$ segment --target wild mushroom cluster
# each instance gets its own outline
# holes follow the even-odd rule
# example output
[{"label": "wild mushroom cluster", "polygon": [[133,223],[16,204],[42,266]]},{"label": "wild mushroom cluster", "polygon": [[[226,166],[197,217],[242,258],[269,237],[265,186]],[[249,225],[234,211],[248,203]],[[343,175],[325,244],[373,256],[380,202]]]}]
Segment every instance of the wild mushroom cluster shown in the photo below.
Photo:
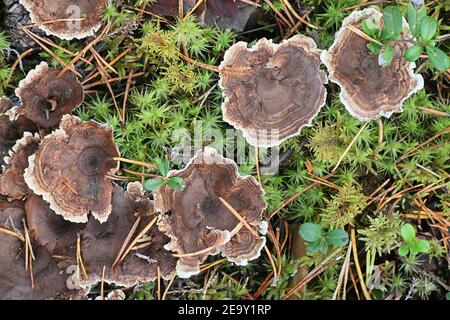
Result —
[{"label": "wild mushroom cluster", "polygon": [[423,88],[423,77],[419,74],[414,74],[415,63],[406,61],[403,57],[404,52],[412,45],[407,39],[413,39],[408,24],[404,21],[400,40],[395,41],[393,62],[386,68],[379,63],[378,57],[370,52],[368,48],[369,41],[353,30],[362,31],[361,22],[367,18],[371,18],[378,24],[382,23],[382,14],[376,9],[369,8],[359,11],[355,11],[345,19],[340,30],[336,34],[335,43],[326,51],[318,50],[313,39],[299,35],[293,37],[277,45],[265,39],[260,39],[250,50],[245,42],[238,42],[229,48],[220,67],[220,83],[224,98],[222,108],[224,120],[237,129],[241,130],[248,143],[254,146],[268,147],[280,145],[285,139],[299,134],[302,127],[311,125],[313,119],[325,104],[327,76],[320,68],[321,62],[327,67],[329,80],[337,84],[341,88],[340,97],[342,102],[351,115],[363,121],[372,120],[382,116],[389,117],[396,112],[401,112],[403,102],[414,93]]},{"label": "wild mushroom cluster", "polygon": [[85,122],[68,113],[83,102],[83,88],[74,75],[49,68],[46,64],[41,64],[22,81],[16,92],[19,102],[16,107],[8,98],[1,98],[1,126],[2,166],[0,177],[0,240],[2,253],[0,257],[0,299],[84,299],[96,283],[103,282],[127,288],[159,278],[169,279],[176,273],[181,279],[200,273],[200,265],[208,256],[220,253],[230,261],[242,266],[258,257],[265,242],[267,223],[260,219],[266,205],[262,198],[264,192],[253,177],[240,177],[235,162],[220,156],[213,148],[201,149],[183,171],[171,171],[169,175],[184,179],[185,189],[179,192],[163,186],[154,196],[146,193],[141,183],[129,183],[126,190],[113,182],[112,177],[119,169],[120,154],[110,128],[94,121]]}]

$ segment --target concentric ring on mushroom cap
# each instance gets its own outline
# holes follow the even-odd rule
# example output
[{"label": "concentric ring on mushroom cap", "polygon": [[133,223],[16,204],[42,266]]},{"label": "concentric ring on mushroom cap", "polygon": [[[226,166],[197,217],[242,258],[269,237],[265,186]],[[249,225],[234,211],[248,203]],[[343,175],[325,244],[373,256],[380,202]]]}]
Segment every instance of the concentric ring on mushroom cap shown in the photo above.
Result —
[{"label": "concentric ring on mushroom cap", "polygon": [[225,54],[224,60],[219,67],[221,74],[219,83],[225,98],[222,107],[224,121],[241,130],[244,136],[251,145],[266,147],[277,146],[290,137],[298,135],[302,127],[309,125],[326,102],[326,89],[324,85],[327,81],[326,74],[320,70],[320,52],[312,39],[301,35],[297,35],[279,44],[273,44],[271,40],[261,39],[251,49],[247,49],[247,43],[239,42],[230,47]]},{"label": "concentric ring on mushroom cap", "polygon": [[13,108],[7,113],[11,118],[16,118],[21,115],[44,128],[50,128],[58,125],[64,115],[71,112],[83,102],[84,98],[84,90],[81,84],[73,73],[69,71],[59,76],[60,70],[52,69],[44,62],[42,62],[27,74],[26,78],[20,81],[19,85],[15,92],[22,104]]},{"label": "concentric ring on mushroom cap", "polygon": [[136,198],[136,194],[130,190],[136,191],[136,188],[142,188],[134,184],[129,184],[127,193],[119,186],[114,186],[113,197],[113,207],[112,212],[107,222],[102,224],[92,218],[81,233],[81,249],[88,276],[85,280],[81,274],[74,274],[70,280],[70,286],[76,287],[89,288],[102,280],[103,267],[105,267],[104,282],[126,287],[131,287],[140,283],[153,281],[158,277],[157,266],[160,268],[161,277],[169,280],[175,271],[176,259],[170,252],[163,249],[169,238],[159,231],[155,223],[146,234],[145,243],[150,245],[131,251],[122,262],[117,263],[113,270],[112,266],[137,218],[141,219],[132,239],[150,223],[155,218],[153,205],[148,198]]},{"label": "concentric ring on mushroom cap", "polygon": [[42,30],[48,35],[54,35],[64,40],[81,39],[95,34],[101,26],[103,19],[103,13],[107,5],[108,0],[18,0],[30,13],[31,20]]},{"label": "concentric ring on mushroom cap", "polygon": [[265,234],[264,226],[265,222],[261,221],[261,215],[267,205],[262,199],[264,191],[254,178],[249,176],[243,177],[239,175],[236,163],[219,155],[216,150],[208,147],[203,150],[199,150],[189,163],[184,170],[169,172],[169,177],[177,176],[184,180],[185,186],[183,191],[173,190],[166,186],[161,187],[156,193],[156,209],[163,214],[158,223],[159,229],[169,236],[171,240],[165,247],[181,255],[196,253],[194,256],[181,256],[177,263],[177,275],[182,278],[187,278],[200,272],[200,264],[209,256],[220,252],[231,261],[244,266],[249,261],[257,258],[265,242],[265,237],[248,237],[245,227],[241,228],[238,233],[232,236],[232,232],[238,226],[239,222],[220,200],[220,196],[226,201],[258,232]]},{"label": "concentric ring on mushroom cap", "polygon": [[382,20],[382,14],[374,8],[368,8],[361,11],[354,11],[351,15],[344,19],[341,29],[337,32],[335,41],[328,51],[322,51],[321,59],[328,69],[330,81],[337,83],[341,87],[340,99],[350,114],[363,121],[378,118],[382,116],[389,117],[394,113],[402,111],[402,104],[409,96],[423,88],[424,81],[420,74],[414,74],[415,63],[406,61],[403,57],[403,53],[411,44],[404,40],[413,38],[410,32],[407,22],[403,19],[403,28],[400,41],[393,41],[395,52],[393,61],[389,67],[383,67],[378,64],[378,56],[371,53],[367,46],[369,42],[349,29],[349,24],[361,29],[360,23],[367,18],[372,18],[376,23],[380,24]]},{"label": "concentric ring on mushroom cap", "polygon": [[65,115],[60,125],[60,128],[44,138],[36,153],[29,157],[29,166],[25,171],[24,179],[32,191],[40,195],[50,204],[50,208],[67,220],[80,223],[87,222],[89,212],[101,222],[106,221],[112,209],[111,201],[113,186],[112,181],[108,178],[108,174],[114,174],[119,168],[119,164],[114,158],[120,155],[114,140],[111,129],[94,121],[83,122],[78,117]]},{"label": "concentric ring on mushroom cap", "polygon": [[26,196],[29,189],[25,182],[23,177],[25,168],[28,166],[28,157],[34,153],[37,149],[40,141],[38,133],[34,135],[28,132],[25,132],[23,137],[16,142],[9,154],[9,156],[4,158],[4,161],[6,165],[3,171],[0,175],[0,194],[7,196],[9,200],[21,200]]}]

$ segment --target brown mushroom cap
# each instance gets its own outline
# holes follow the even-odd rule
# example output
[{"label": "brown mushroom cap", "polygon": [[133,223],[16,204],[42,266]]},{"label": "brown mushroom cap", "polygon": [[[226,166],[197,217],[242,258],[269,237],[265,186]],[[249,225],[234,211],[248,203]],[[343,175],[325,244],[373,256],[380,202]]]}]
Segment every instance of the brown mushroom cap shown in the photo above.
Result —
[{"label": "brown mushroom cap", "polygon": [[18,117],[16,121],[11,121],[7,115],[0,115],[0,170],[2,170],[6,163],[4,161],[5,157],[9,157],[9,153],[12,147],[15,145],[16,141],[22,137],[26,131],[32,132],[36,132],[37,128],[35,124],[29,120],[23,117]]},{"label": "brown mushroom cap", "polygon": [[53,127],[58,125],[64,115],[71,112],[83,102],[84,98],[84,91],[81,84],[73,73],[66,71],[63,75],[59,76],[60,70],[51,69],[44,61],[34,69],[30,71],[25,79],[20,82],[19,86],[16,90],[16,94],[21,100],[21,106],[11,109],[10,116],[16,117],[22,115],[42,127],[47,128]]},{"label": "brown mushroom cap", "polygon": [[39,245],[45,247],[52,255],[58,255],[63,252],[67,252],[70,248],[74,248],[77,241],[77,234],[86,226],[82,224],[75,224],[63,219],[63,217],[55,214],[53,210],[51,210],[47,202],[37,195],[32,195],[26,200],[25,207],[28,228],[30,233]]},{"label": "brown mushroom cap", "polygon": [[265,223],[261,221],[261,214],[267,207],[261,196],[265,193],[253,177],[243,177],[239,176],[236,164],[231,160],[221,157],[214,148],[207,148],[199,151],[183,171],[170,171],[169,176],[177,176],[182,178],[186,184],[183,191],[173,190],[164,185],[156,194],[156,209],[164,214],[159,222],[159,229],[168,235],[172,241],[165,247],[182,255],[197,253],[192,256],[184,256],[179,259],[176,270],[179,277],[187,278],[200,272],[200,263],[204,261],[207,256],[216,254],[220,252],[231,261],[243,265],[248,261],[257,258],[265,241],[265,237],[256,237],[251,234],[252,240],[248,237],[244,227],[233,237],[232,232],[240,223],[218,198],[221,197],[231,205],[256,231],[263,231]]},{"label": "brown mushroom cap", "polygon": [[125,240],[136,221],[137,217],[142,217],[134,237],[154,218],[154,210],[151,202],[147,199],[136,200],[129,192],[124,192],[122,188],[115,186],[113,194],[113,210],[107,222],[102,224],[92,219],[88,223],[81,234],[81,249],[88,276],[85,280],[82,275],[77,274],[71,277],[72,285],[76,287],[88,288],[102,280],[103,267],[105,267],[105,275],[104,282],[126,287],[130,287],[142,282],[154,281],[157,277],[157,269],[159,265],[162,278],[169,279],[175,271],[176,258],[169,252],[164,249],[164,246],[170,239],[159,231],[155,223],[148,233],[146,241],[150,241],[150,246],[130,252],[123,261],[112,268],[113,263],[120,251]]},{"label": "brown mushroom cap", "polygon": [[[179,0],[159,0],[152,4],[151,4],[150,8],[150,12],[161,16],[178,15],[179,11]],[[183,0],[183,9],[185,13],[192,8],[195,4],[195,0]]]},{"label": "brown mushroom cap", "polygon": [[113,138],[112,130],[94,121],[84,122],[77,117],[65,115],[60,125],[60,129],[45,137],[35,154],[29,157],[29,166],[25,171],[24,178],[30,189],[50,204],[50,208],[70,221],[80,223],[87,222],[90,211],[96,219],[102,222],[106,221],[111,211],[111,202],[113,185],[107,174],[117,172],[119,164],[113,158],[119,156],[119,152]]},{"label": "brown mushroom cap", "polygon": [[23,198],[27,195],[29,189],[24,180],[23,176],[25,168],[28,166],[28,157],[34,153],[37,149],[40,141],[38,134],[34,135],[28,132],[25,132],[23,137],[17,141],[15,145],[13,146],[9,156],[4,158],[6,166],[0,176],[0,194],[7,196],[9,200],[19,200]]},{"label": "brown mushroom cap", "polygon": [[54,35],[64,40],[81,39],[93,35],[101,26],[103,19],[102,15],[107,5],[108,0],[18,0],[30,13],[31,20],[48,35]]},{"label": "brown mushroom cap", "polygon": [[[57,263],[47,251],[42,247],[34,247],[34,251],[35,259],[33,263],[33,267],[34,289],[32,290],[29,271],[25,271],[24,253],[25,255],[24,243],[17,238],[8,234],[0,232],[0,300],[22,300],[59,299],[79,299],[83,297],[84,293],[80,291],[69,291],[66,286],[66,280],[69,275],[59,269]],[[24,236],[22,220],[25,216],[23,202],[17,201],[12,202],[0,201],[0,226],[15,231]]]},{"label": "brown mushroom cap", "polygon": [[252,49],[248,49],[246,42],[238,42],[228,49],[220,66],[221,74],[220,84],[225,98],[222,108],[224,120],[236,128],[242,130],[244,136],[251,145],[268,147],[278,145],[287,138],[298,135],[303,126],[310,125],[312,120],[318,113],[326,101],[326,89],[324,85],[327,81],[325,73],[319,69],[320,65],[320,52],[312,39],[301,35],[297,35],[277,45],[266,39],[259,40]]},{"label": "brown mushroom cap", "polygon": [[367,46],[369,42],[349,29],[349,24],[361,30],[361,22],[367,18],[371,18],[379,25],[382,21],[382,14],[374,8],[369,8],[361,11],[355,11],[345,19],[341,28],[337,33],[335,41],[328,51],[322,52],[321,59],[328,69],[329,73],[329,79],[339,85],[341,89],[340,98],[348,111],[355,117],[363,121],[378,118],[382,116],[389,117],[395,112],[401,112],[403,102],[412,94],[423,88],[423,77],[419,74],[414,74],[415,63],[407,62],[403,57],[404,52],[411,44],[404,40],[413,38],[408,25],[404,19],[400,41],[392,41],[395,51],[393,61],[389,67],[381,67],[378,62],[378,56],[371,53]]}]

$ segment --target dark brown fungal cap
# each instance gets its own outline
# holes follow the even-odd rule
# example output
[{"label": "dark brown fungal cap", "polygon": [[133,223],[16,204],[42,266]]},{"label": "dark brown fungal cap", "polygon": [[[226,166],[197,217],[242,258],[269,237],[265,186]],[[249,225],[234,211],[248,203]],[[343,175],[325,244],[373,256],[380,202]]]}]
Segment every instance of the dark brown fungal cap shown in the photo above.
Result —
[{"label": "dark brown fungal cap", "polygon": [[91,219],[81,234],[82,245],[81,250],[89,279],[84,279],[82,275],[72,276],[72,282],[75,287],[87,288],[94,285],[102,279],[103,267],[105,267],[105,282],[127,287],[133,286],[139,283],[152,281],[157,278],[157,267],[159,266],[163,278],[168,279],[172,276],[175,270],[176,258],[169,252],[164,249],[164,246],[170,239],[159,231],[155,224],[147,234],[145,241],[149,243],[147,247],[131,251],[123,261],[112,268],[114,262],[124,242],[138,217],[142,217],[140,223],[134,235],[135,236],[155,218],[153,206],[147,198],[136,202],[133,196],[116,186],[113,193],[113,210],[107,222],[102,224],[95,220]]},{"label": "dark brown fungal cap", "polygon": [[[162,16],[178,15],[179,11],[179,0],[159,0],[150,6],[150,12],[151,12],[157,15]],[[195,4],[195,0],[183,0],[183,9],[184,13],[187,13]]]},{"label": "dark brown fungal cap", "polygon": [[4,114],[7,111],[13,107],[13,104],[10,99],[9,99],[5,97],[0,97],[0,115]]},{"label": "dark brown fungal cap", "polygon": [[395,112],[401,112],[403,102],[412,94],[423,88],[423,76],[414,74],[415,64],[407,62],[403,57],[405,51],[411,44],[404,40],[413,38],[405,21],[400,41],[392,41],[395,51],[393,60],[390,66],[384,67],[379,65],[378,56],[371,53],[367,46],[369,42],[348,28],[349,24],[361,30],[361,22],[367,18],[371,18],[380,24],[383,16],[377,9],[369,8],[361,11],[355,11],[345,19],[341,28],[337,33],[335,41],[328,51],[322,53],[321,60],[327,66],[329,73],[329,79],[339,85],[341,89],[340,97],[347,110],[354,116],[362,121],[378,118],[382,116],[388,117]]},{"label": "dark brown fungal cap", "polygon": [[16,142],[11,151],[9,157],[5,157],[4,160],[6,165],[0,177],[0,194],[7,196],[9,200],[19,200],[23,198],[27,195],[29,189],[25,182],[23,177],[25,168],[28,166],[28,157],[34,153],[37,149],[40,141],[38,134],[34,135],[28,132],[25,132],[24,136]]},{"label": "dark brown fungal cap", "polygon": [[[66,286],[66,279],[70,276],[63,271],[59,269],[57,264],[50,254],[42,246],[35,247],[33,242],[35,259],[33,265],[34,288],[32,290],[29,271],[25,270],[24,254],[25,255],[24,243],[18,238],[5,233],[0,232],[0,300],[30,300],[53,299],[79,299],[83,297],[84,293],[76,290],[72,291],[68,290]],[[12,202],[0,201],[0,226],[16,231],[17,234],[24,235],[22,221],[25,217],[23,202],[17,201]]]},{"label": "dark brown fungal cap", "polygon": [[159,228],[170,237],[171,241],[166,248],[182,255],[202,252],[207,249],[212,248],[204,253],[181,257],[177,264],[177,273],[179,277],[187,278],[200,272],[200,264],[209,256],[220,252],[230,260],[239,264],[243,264],[257,257],[265,241],[264,237],[249,239],[243,227],[234,237],[232,232],[240,222],[235,217],[218,198],[221,197],[231,205],[258,232],[263,224],[260,217],[266,206],[262,199],[263,191],[254,178],[250,177],[239,177],[235,163],[218,155],[216,149],[206,148],[199,151],[183,171],[173,171],[168,175],[181,177],[185,183],[184,191],[173,190],[165,186],[158,190],[156,197],[157,210],[164,214],[159,223]]},{"label": "dark brown fungal cap", "polygon": [[278,45],[274,44],[266,39],[260,39],[252,49],[248,49],[246,42],[240,42],[234,45],[226,52],[224,60],[220,66],[221,74],[220,84],[225,100],[222,106],[224,120],[236,128],[242,130],[244,136],[251,145],[268,147],[278,145],[287,138],[297,135],[302,127],[309,124],[325,103],[326,97],[326,90],[324,85],[327,81],[326,75],[320,70],[320,53],[312,39],[301,35],[297,35]]},{"label": "dark brown fungal cap", "polygon": [[83,102],[84,98],[84,91],[82,86],[75,75],[70,72],[66,72],[59,77],[59,70],[49,68],[44,61],[33,70],[29,72],[26,78],[19,83],[19,87],[16,90],[16,94],[21,100],[21,106],[13,108],[12,112],[16,116],[21,115],[32,121],[43,128],[50,128],[58,125],[64,115],[71,112]]},{"label": "dark brown fungal cap", "polygon": [[25,171],[24,178],[30,189],[50,204],[50,208],[67,220],[80,223],[87,222],[90,211],[95,218],[102,222],[106,221],[111,211],[111,202],[113,185],[107,174],[118,171],[118,162],[114,160],[119,154],[113,138],[112,130],[93,121],[85,122],[76,117],[65,115],[60,125],[60,129],[45,137],[35,154],[29,157],[29,166]]},{"label": "dark brown fungal cap", "polygon": [[9,153],[11,149],[15,144],[17,140],[24,136],[24,132],[36,132],[37,128],[35,124],[29,120],[23,117],[18,117],[16,121],[11,121],[7,115],[0,115],[0,172],[6,164],[4,161],[5,157],[9,157]]},{"label": "dark brown fungal cap", "polygon": [[93,35],[100,28],[102,21],[102,15],[107,5],[108,0],[18,0],[29,12],[33,23],[34,23],[48,35],[54,35],[64,40],[81,39]]},{"label": "dark brown fungal cap", "polygon": [[82,224],[75,224],[63,219],[63,217],[55,214],[53,210],[51,210],[47,202],[37,195],[32,195],[26,200],[25,207],[26,215],[29,232],[40,246],[44,247],[53,255],[61,255],[61,253],[66,252],[71,248],[74,248],[77,240],[77,234],[86,226]]}]

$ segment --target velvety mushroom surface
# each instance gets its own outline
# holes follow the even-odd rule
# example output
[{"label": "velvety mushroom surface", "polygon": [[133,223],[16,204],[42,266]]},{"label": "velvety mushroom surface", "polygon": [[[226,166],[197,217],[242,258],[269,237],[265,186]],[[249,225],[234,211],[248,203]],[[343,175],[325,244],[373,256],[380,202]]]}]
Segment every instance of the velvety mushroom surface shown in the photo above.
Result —
[{"label": "velvety mushroom surface", "polygon": [[25,168],[28,166],[28,157],[32,155],[37,150],[40,140],[37,134],[34,135],[26,131],[23,138],[19,139],[13,147],[8,157],[4,158],[6,165],[0,177],[0,194],[7,196],[9,200],[19,200],[23,198],[27,195],[28,189],[23,177]]},{"label": "velvety mushroom surface", "polygon": [[252,49],[248,49],[246,42],[239,42],[228,49],[223,62],[220,66],[221,78],[219,83],[225,98],[222,108],[224,120],[236,128],[241,129],[248,142],[255,146],[276,146],[289,137],[297,135],[302,127],[310,124],[313,117],[320,111],[326,100],[326,89],[324,85],[327,81],[326,75],[320,69],[320,53],[312,39],[301,35],[297,35],[277,45],[266,39],[259,40]]},{"label": "velvety mushroom surface", "polygon": [[322,53],[321,59],[328,69],[329,73],[329,79],[339,85],[341,89],[340,98],[348,111],[354,116],[361,120],[369,120],[384,116],[388,117],[395,112],[401,112],[403,102],[412,94],[423,88],[423,76],[414,74],[415,64],[407,62],[402,56],[410,44],[405,40],[413,38],[405,21],[400,41],[393,41],[395,53],[392,63],[387,67],[379,66],[378,56],[371,53],[367,46],[369,42],[348,28],[350,25],[362,30],[361,23],[365,18],[371,18],[379,24],[382,20],[382,15],[378,10],[370,8],[360,11],[356,11],[344,20],[341,30],[337,32],[335,41],[328,51]]},{"label": "velvety mushroom surface", "polygon": [[66,40],[81,39],[93,35],[100,28],[102,21],[102,15],[107,6],[108,0],[18,0],[29,12],[33,23],[36,23],[38,27],[44,31],[49,35],[54,35]]},{"label": "velvety mushroom surface", "polygon": [[29,166],[25,171],[25,180],[31,190],[49,203],[52,210],[61,215],[67,220],[80,223],[87,222],[89,213],[102,222],[106,221],[111,211],[111,203],[113,184],[107,175],[118,170],[118,162],[113,159],[119,155],[110,129],[94,121],[84,122],[73,116],[64,116],[59,129],[44,138],[35,154],[29,157]]},{"label": "velvety mushroom surface", "polygon": [[248,233],[239,221],[221,201],[220,196],[239,213],[257,233],[264,230],[261,214],[267,206],[261,198],[264,192],[253,177],[240,177],[237,171],[237,166],[232,160],[226,159],[217,154],[216,149],[207,148],[199,151],[183,171],[170,171],[169,176],[177,176],[182,178],[186,184],[183,191],[171,189],[165,185],[156,193],[156,202],[157,210],[164,214],[159,223],[159,229],[167,234],[172,241],[165,247],[181,255],[177,265],[177,276],[184,278],[200,273],[200,263],[204,261],[208,255],[216,254],[220,252],[230,260],[240,264],[246,264],[248,260],[257,259],[266,239],[262,236],[256,237]]},{"label": "velvety mushroom surface", "polygon": [[63,116],[71,112],[83,102],[84,98],[84,91],[81,84],[73,73],[66,71],[63,75],[59,76],[60,70],[52,69],[45,62],[41,62],[35,69],[30,71],[25,79],[20,82],[19,86],[16,90],[16,95],[21,99],[21,106],[12,109],[15,115],[22,115],[37,124],[41,127],[46,128],[57,126],[60,122]]},{"label": "velvety mushroom surface", "polygon": [[76,290],[72,291],[68,290],[66,285],[66,281],[69,276],[65,271],[59,269],[56,261],[52,259],[52,255],[41,246],[35,246],[32,238],[32,242],[34,249],[35,260],[33,262],[33,276],[34,288],[32,288],[30,271],[25,269],[25,250],[24,243],[19,237],[24,237],[24,230],[22,221],[25,217],[23,202],[17,201],[9,202],[0,199],[0,227],[13,231],[18,237],[0,231],[0,300],[30,300],[53,299],[78,299],[83,297],[84,293]]},{"label": "velvety mushroom surface", "polygon": [[139,283],[152,281],[157,278],[157,267],[159,266],[162,278],[169,279],[175,271],[176,258],[171,253],[164,249],[164,246],[170,239],[159,231],[156,222],[146,234],[145,241],[136,245],[142,247],[131,251],[123,260],[112,267],[130,231],[138,218],[141,219],[134,235],[135,236],[149,224],[155,218],[153,206],[148,199],[137,199],[129,192],[125,192],[122,188],[115,186],[113,196],[113,210],[107,222],[101,224],[97,221],[91,219],[81,233],[81,250],[87,274],[87,278],[81,274],[76,274],[71,277],[73,287],[87,288],[101,281],[105,266],[105,282],[127,287],[133,286]]}]

